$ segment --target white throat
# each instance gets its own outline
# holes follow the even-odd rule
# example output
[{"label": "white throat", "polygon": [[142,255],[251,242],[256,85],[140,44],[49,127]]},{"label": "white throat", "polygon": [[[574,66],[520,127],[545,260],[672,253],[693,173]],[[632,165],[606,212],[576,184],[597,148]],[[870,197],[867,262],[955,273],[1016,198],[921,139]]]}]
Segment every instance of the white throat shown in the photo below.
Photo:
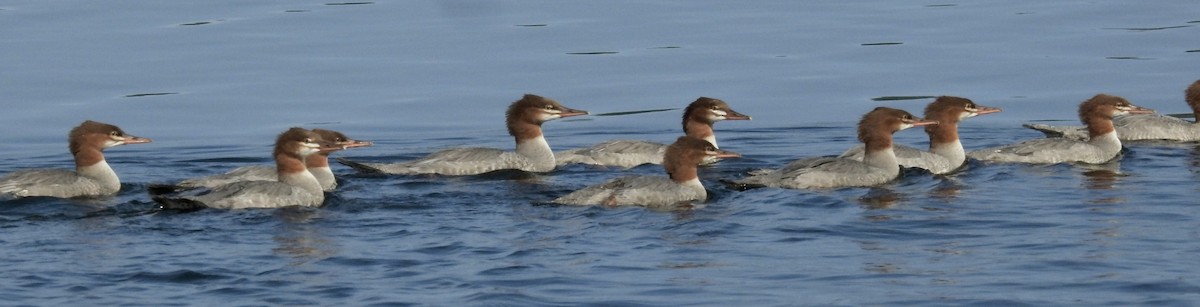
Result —
[{"label": "white throat", "polygon": [[952,142],[944,143],[930,143],[930,152],[946,158],[955,165],[961,165],[965,160],[966,156],[965,151],[959,139],[957,139]]},{"label": "white throat", "polygon": [[303,172],[288,173],[280,172],[278,175],[279,181],[287,184],[303,188],[314,195],[323,196],[323,192],[322,185],[312,173],[307,171],[301,171]]},{"label": "white throat", "polygon": [[324,191],[331,191],[335,188],[337,184],[336,179],[330,167],[326,166],[321,167],[311,167],[307,168],[309,173],[311,173],[318,181],[320,185]]},{"label": "white throat", "polygon": [[536,171],[543,172],[553,170],[556,164],[555,155],[544,137],[540,135],[531,139],[527,139],[517,143],[516,148],[516,153],[528,159],[535,167]]},{"label": "white throat", "polygon": [[113,193],[120,190],[120,181],[118,176],[105,160],[100,160],[99,162],[89,166],[79,167],[76,170],[79,175],[95,180],[100,183],[104,190]]},{"label": "white throat", "polygon": [[1122,149],[1122,145],[1115,130],[1111,132],[1107,133],[1094,137],[1089,140],[1089,143],[1095,146],[1099,147],[1106,152],[1118,152]]},{"label": "white throat", "polygon": [[873,151],[869,151],[864,154],[863,161],[864,162],[873,167],[882,169],[892,174],[899,174],[899,165],[896,157],[893,148],[889,146],[881,150]]},{"label": "white throat", "polygon": [[693,189],[697,191],[701,192],[705,199],[707,199],[707,191],[701,182],[698,177],[679,183],[680,185],[685,187],[689,189]]}]

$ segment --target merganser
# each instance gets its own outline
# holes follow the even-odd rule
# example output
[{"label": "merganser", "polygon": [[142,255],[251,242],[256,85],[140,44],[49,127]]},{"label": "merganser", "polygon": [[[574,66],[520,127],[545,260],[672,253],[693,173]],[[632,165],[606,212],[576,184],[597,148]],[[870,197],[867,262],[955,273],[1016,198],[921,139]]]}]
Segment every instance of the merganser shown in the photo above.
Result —
[{"label": "merganser", "polygon": [[899,177],[900,168],[893,150],[892,133],[912,127],[937,124],[937,122],[924,120],[916,117],[905,111],[886,107],[878,107],[863,116],[858,125],[858,139],[865,144],[866,152],[862,160],[837,157],[815,157],[794,161],[780,169],[756,173],[734,183],[743,186],[763,186],[799,189],[820,188],[831,188],[880,185]]},{"label": "merganser", "polygon": [[[1181,141],[1185,142],[1200,141],[1200,79],[1189,86],[1185,93],[1185,100],[1192,110],[1197,122],[1189,122],[1175,117],[1158,115],[1133,115],[1117,116],[1112,119],[1120,141],[1156,140]],[[1081,126],[1053,126],[1042,124],[1023,124],[1024,127],[1040,131],[1051,137],[1063,137],[1081,140],[1088,138],[1088,130]]]},{"label": "merganser", "polygon": [[[569,150],[554,154],[559,165],[575,163],[629,168],[644,164],[661,164],[668,145],[654,142],[631,140],[612,140],[589,147]],[[685,108],[682,121],[683,129],[686,135],[707,140],[717,148],[717,144],[712,125],[719,120],[750,120],[751,117],[737,112],[730,108],[727,103],[719,99],[700,97]],[[705,164],[716,163],[717,159],[710,158]]]},{"label": "merganser", "polygon": [[1037,139],[1011,145],[968,152],[968,157],[985,161],[1004,162],[1040,163],[1049,164],[1068,162],[1079,162],[1091,164],[1099,164],[1112,160],[1121,152],[1122,145],[1112,121],[1113,116],[1128,114],[1151,114],[1155,111],[1131,104],[1125,98],[1100,93],[1079,105],[1079,118],[1087,127],[1090,139],[1086,141],[1062,138]]},{"label": "merganser", "polygon": [[263,208],[274,208],[290,206],[316,207],[323,203],[324,195],[321,185],[315,176],[306,169],[304,159],[330,147],[341,147],[330,143],[322,142],[320,136],[306,129],[293,127],[278,136],[273,153],[278,177],[274,180],[240,181],[201,191],[192,190],[196,194],[167,196],[159,195],[151,197],[166,208],[179,209],[215,208],[224,209]]},{"label": "merganser", "polygon": [[[319,136],[322,141],[334,143],[335,147],[329,147],[306,158],[305,163],[307,170],[315,176],[320,183],[324,191],[332,191],[337,187],[337,182],[329,165],[328,157],[331,153],[345,149],[372,146],[371,142],[352,139],[341,132],[319,128],[310,130]],[[244,181],[267,180],[265,181],[277,180],[279,174],[274,166],[246,166],[237,168],[226,173],[184,180],[177,184],[171,189],[189,189],[203,187],[211,188],[235,182]]]},{"label": "merganser", "polygon": [[26,197],[43,196],[64,198],[111,195],[117,193],[121,186],[118,176],[106,161],[103,153],[104,149],[120,145],[148,143],[152,140],[126,134],[122,129],[113,125],[87,120],[71,130],[69,134],[69,149],[74,157],[76,167],[74,171],[62,169],[33,169],[16,171],[0,178],[0,195],[7,197]]},{"label": "merganser", "polygon": [[[943,174],[951,172],[961,167],[965,163],[966,154],[962,144],[959,139],[957,130],[960,120],[986,114],[1001,112],[1001,109],[978,105],[966,98],[947,96],[942,96],[937,98],[927,106],[924,112],[925,119],[936,121],[938,125],[928,125],[924,128],[929,137],[929,150],[925,151],[915,148],[902,145],[897,145],[893,147],[899,165],[906,167],[912,167],[926,169],[935,174]],[[859,145],[843,153],[840,157],[861,160],[863,156],[863,146]]]},{"label": "merganser", "polygon": [[517,150],[512,152],[490,148],[457,148],[440,151],[414,161],[395,163],[361,163],[338,157],[339,162],[362,172],[371,173],[404,174],[475,175],[499,170],[513,169],[531,172],[549,172],[556,167],[554,154],[543,135],[541,125],[545,122],[561,118],[588,115],[587,111],[568,108],[554,100],[527,93],[523,98],[511,104],[506,113],[506,122],[509,134],[515,138]]},{"label": "merganser", "polygon": [[673,208],[677,205],[693,201],[703,201],[707,199],[707,193],[697,174],[697,166],[707,158],[728,158],[741,157],[736,153],[720,150],[706,140],[689,136],[682,136],[667,148],[663,161],[663,166],[669,178],[654,176],[627,176],[614,179],[576,191],[556,199],[552,203],[571,205],[592,205],[619,206],[634,205],[655,208]]}]

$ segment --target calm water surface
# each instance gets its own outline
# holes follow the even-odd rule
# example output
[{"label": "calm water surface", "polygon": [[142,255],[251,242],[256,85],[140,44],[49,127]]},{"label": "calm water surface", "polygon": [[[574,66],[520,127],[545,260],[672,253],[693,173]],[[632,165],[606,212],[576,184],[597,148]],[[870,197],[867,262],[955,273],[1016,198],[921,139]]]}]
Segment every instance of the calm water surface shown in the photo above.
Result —
[{"label": "calm water surface", "polygon": [[[69,167],[64,134],[85,118],[110,122],[155,143],[109,149],[107,158],[125,181],[120,195],[86,200],[20,199],[0,205],[0,296],[13,305],[717,305],[1194,305],[1200,302],[1200,210],[1195,209],[1200,163],[1198,144],[1132,143],[1121,161],[1103,166],[971,164],[961,173],[940,177],[913,171],[882,187],[814,191],[769,189],[733,191],[717,182],[800,157],[837,154],[855,143],[853,125],[861,114],[881,104],[919,112],[930,99],[872,100],[892,96],[959,95],[1006,111],[965,121],[960,132],[968,150],[1041,136],[1018,125],[1035,119],[1074,123],[1076,104],[1099,92],[1116,94],[1164,113],[1186,113],[1181,90],[1200,76],[1199,16],[1193,1],[922,2],[704,1],[503,2],[454,0],[350,2],[245,1],[11,1],[0,4],[0,92],[3,98],[0,174],[27,167]],[[617,138],[671,141],[679,134],[679,108],[699,96],[719,97],[755,120],[717,124],[722,147],[746,155],[701,171],[713,197],[704,208],[681,212],[541,205],[542,201],[627,173],[660,174],[660,167],[642,166],[628,171],[572,166],[547,174],[500,173],[466,178],[367,176],[335,165],[343,184],[320,209],[159,212],[144,187],[268,161],[273,136],[290,126],[323,127],[377,143],[339,155],[367,161],[408,160],[445,147],[472,145],[512,148],[501,126],[504,106],[528,91],[595,114],[665,108],[676,110],[623,116],[593,116],[545,124],[547,139],[559,150]],[[897,143],[925,146],[925,136],[917,129],[897,133]]]}]

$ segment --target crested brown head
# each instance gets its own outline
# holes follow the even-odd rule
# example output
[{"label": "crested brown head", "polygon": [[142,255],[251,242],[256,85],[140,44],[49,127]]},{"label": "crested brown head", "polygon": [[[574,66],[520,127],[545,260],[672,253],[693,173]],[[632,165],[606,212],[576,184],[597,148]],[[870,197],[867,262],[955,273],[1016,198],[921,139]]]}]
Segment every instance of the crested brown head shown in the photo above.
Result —
[{"label": "crested brown head", "polygon": [[365,147],[374,145],[371,141],[366,141],[353,139],[338,131],[317,128],[310,131],[321,137],[322,143],[321,151],[317,154],[323,155],[327,155],[333,152],[351,148]]},{"label": "crested brown head", "polygon": [[[106,140],[115,137],[123,138],[127,136],[125,132],[117,126],[90,120],[86,120],[78,126],[74,127],[69,133],[69,149],[72,155],[78,154],[81,149],[85,146],[100,144],[104,144]],[[101,145],[99,149],[105,148]]]},{"label": "crested brown head", "polygon": [[[1194,113],[1199,113],[1196,115],[1200,115],[1200,80],[1197,80],[1189,86],[1185,92],[1185,99],[1188,104],[1194,111]],[[1200,116],[1198,116],[1196,121],[1200,121]]]},{"label": "crested brown head", "polygon": [[564,106],[555,100],[531,94],[525,94],[521,99],[512,103],[506,111],[506,124],[509,134],[515,137],[519,142],[523,139],[540,136],[541,132],[540,127],[542,123],[559,118],[583,115],[589,114],[587,111],[572,109]]},{"label": "crested brown head", "polygon": [[663,167],[670,178],[677,181],[686,180],[696,177],[696,167],[703,162],[704,158],[711,153],[719,150],[707,141],[702,139],[688,136],[682,136],[669,146],[664,153]]},{"label": "crested brown head", "polygon": [[1098,94],[1093,97],[1081,103],[1078,111],[1081,122],[1087,125],[1091,119],[1111,119],[1113,114],[1117,112],[1119,108],[1133,108],[1132,104],[1122,97],[1105,94]]},{"label": "crested brown head", "polygon": [[711,127],[716,121],[725,120],[749,120],[750,116],[739,113],[733,110],[727,103],[722,100],[708,97],[700,97],[685,108],[682,117],[682,125],[686,134],[689,128],[689,122],[694,122],[703,123]]},{"label": "crested brown head", "polygon": [[312,147],[317,143],[322,141],[321,137],[317,134],[304,128],[296,127],[292,127],[279,135],[276,141],[274,151],[275,156],[283,155],[292,157],[301,158],[304,154],[308,152],[304,147]]},{"label": "crested brown head", "polygon": [[669,146],[664,153],[664,165],[672,164],[695,165],[699,165],[704,159],[708,152],[713,152],[719,150],[708,141],[698,138],[686,136],[682,136]]},{"label": "crested brown head", "polygon": [[319,136],[323,140],[327,142],[339,143],[346,143],[352,140],[341,132],[330,130],[317,128],[310,130]]},{"label": "crested brown head", "polygon": [[[538,119],[538,115],[539,109],[546,108],[554,108],[556,105],[562,107],[557,102],[537,95],[529,94],[525,94],[521,99],[512,103],[506,111],[506,125],[510,135],[520,138],[519,135],[532,133],[527,127],[529,124],[539,128],[542,122]],[[536,132],[540,135],[540,130]]]},{"label": "crested brown head", "polygon": [[906,121],[912,121],[916,118],[906,111],[885,107],[878,107],[863,116],[858,125],[858,139],[865,143],[876,140],[881,137],[886,137],[890,144],[891,134],[902,129]]},{"label": "crested brown head", "polygon": [[924,129],[929,136],[932,143],[946,143],[953,142],[958,139],[957,129],[957,125],[963,117],[964,113],[968,110],[975,110],[977,107],[974,102],[966,98],[951,96],[940,96],[927,106],[924,111],[925,120],[936,120],[939,124],[925,126]]},{"label": "crested brown head", "polygon": [[[968,109],[976,109],[975,103],[969,99],[952,96],[941,96],[931,103],[925,108],[924,113],[925,119],[938,121],[940,125],[958,123],[961,119],[961,113]],[[926,129],[929,129],[935,126],[927,126]]]}]

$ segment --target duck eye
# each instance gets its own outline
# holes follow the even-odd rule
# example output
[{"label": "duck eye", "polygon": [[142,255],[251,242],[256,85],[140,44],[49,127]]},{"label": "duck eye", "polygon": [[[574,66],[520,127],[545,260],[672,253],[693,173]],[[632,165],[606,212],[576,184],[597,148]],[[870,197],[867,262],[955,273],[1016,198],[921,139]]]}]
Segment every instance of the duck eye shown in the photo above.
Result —
[{"label": "duck eye", "polygon": [[553,110],[554,108],[554,106],[552,105],[546,105],[545,108],[547,110]]},{"label": "duck eye", "polygon": [[306,138],[305,137],[304,142],[308,143],[312,143],[313,142],[311,138]]},{"label": "duck eye", "polygon": [[976,107],[976,106],[972,104],[968,104],[967,103],[966,108],[971,109],[977,108]]},{"label": "duck eye", "polygon": [[117,131],[111,131],[109,134],[112,136],[118,136],[121,134]]}]

